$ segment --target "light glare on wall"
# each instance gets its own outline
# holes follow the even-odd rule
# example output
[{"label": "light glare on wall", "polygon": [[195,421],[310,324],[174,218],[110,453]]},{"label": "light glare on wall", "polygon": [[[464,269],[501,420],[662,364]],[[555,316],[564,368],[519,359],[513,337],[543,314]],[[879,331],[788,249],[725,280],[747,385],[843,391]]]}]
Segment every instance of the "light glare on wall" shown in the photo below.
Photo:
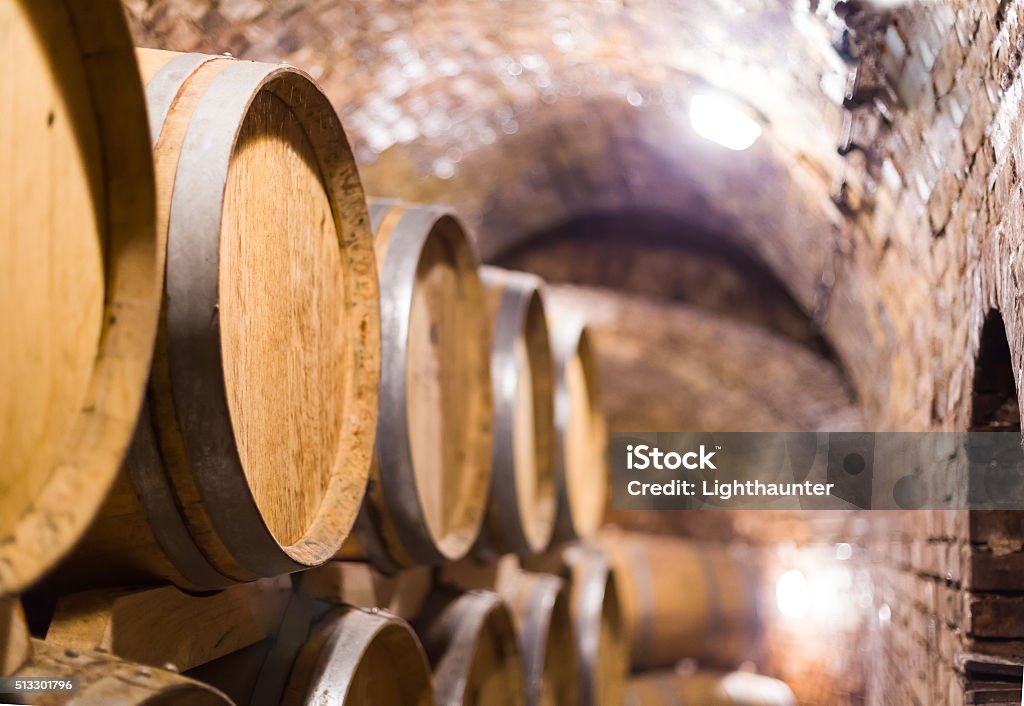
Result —
[{"label": "light glare on wall", "polygon": [[786,572],[779,577],[776,586],[776,593],[777,605],[780,613],[785,616],[794,618],[801,617],[807,614],[810,601],[807,579],[801,571],[794,569]]},{"label": "light glare on wall", "polygon": [[692,97],[690,104],[690,117],[692,126],[697,134],[726,148],[735,151],[743,151],[752,146],[761,135],[762,129],[759,123],[750,116],[744,106],[735,100],[720,94],[699,94]]}]

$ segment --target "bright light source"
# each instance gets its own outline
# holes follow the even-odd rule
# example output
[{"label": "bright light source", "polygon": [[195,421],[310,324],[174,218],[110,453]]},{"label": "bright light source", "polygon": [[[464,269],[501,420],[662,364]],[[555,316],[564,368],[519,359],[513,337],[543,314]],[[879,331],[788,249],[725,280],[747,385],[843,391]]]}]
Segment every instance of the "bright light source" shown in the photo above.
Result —
[{"label": "bright light source", "polygon": [[692,97],[690,105],[690,117],[693,128],[697,134],[730,150],[743,151],[752,146],[763,132],[760,124],[749,115],[749,111],[740,103],[733,99],[721,94],[699,94]]},{"label": "bright light source", "polygon": [[801,571],[794,569],[788,571],[781,575],[777,582],[776,594],[778,609],[785,617],[802,617],[808,612],[809,604],[809,594],[807,580]]},{"label": "bright light source", "polygon": [[853,551],[850,544],[846,543],[840,543],[835,545],[835,558],[842,561],[849,560],[852,556]]}]

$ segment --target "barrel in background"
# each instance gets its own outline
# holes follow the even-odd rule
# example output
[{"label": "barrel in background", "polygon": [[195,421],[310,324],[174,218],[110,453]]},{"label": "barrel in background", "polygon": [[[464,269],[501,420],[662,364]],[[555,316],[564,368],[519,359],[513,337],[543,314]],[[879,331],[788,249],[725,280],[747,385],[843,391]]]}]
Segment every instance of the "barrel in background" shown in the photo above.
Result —
[{"label": "barrel in background", "polygon": [[617,706],[622,703],[626,679],[629,669],[629,638],[623,618],[616,578],[606,557],[602,552],[590,547],[574,546],[563,550],[561,560],[565,563],[571,586],[571,611],[574,630],[581,706]]},{"label": "barrel in background", "polygon": [[478,537],[486,506],[490,475],[492,430],[489,317],[484,300],[475,249],[462,224],[445,208],[377,200],[369,206],[381,287],[382,341],[381,390],[376,452],[368,493],[357,523],[358,547],[344,547],[343,556],[365,556],[387,572],[415,565],[430,565],[462,558]]},{"label": "barrel in background", "polygon": [[607,426],[602,408],[595,361],[587,328],[582,319],[567,312],[560,312],[552,318],[550,335],[555,367],[555,421],[558,442],[557,465],[557,511],[554,541],[569,541],[589,537],[597,531],[603,520],[607,503],[609,478]]},{"label": "barrel in background", "polygon": [[632,665],[637,669],[668,667],[688,658],[720,666],[736,666],[755,655],[760,633],[755,588],[757,584],[753,567],[718,548],[679,538],[607,530],[601,534],[600,542],[612,563],[619,585],[624,617],[632,640]]},{"label": "barrel in background", "polygon": [[565,581],[555,575],[526,572],[517,570],[500,582],[499,592],[512,614],[516,629],[523,663],[527,706],[573,706],[578,703],[578,676],[574,651],[575,639],[570,608],[570,589]]},{"label": "barrel in background", "polygon": [[744,672],[721,673],[709,672],[666,671],[641,674],[630,679],[624,706],[689,706],[697,704],[701,706],[796,706],[796,700],[791,690],[784,682],[756,674]]},{"label": "barrel in background", "polygon": [[0,237],[0,335],[6,343],[0,367],[0,595],[24,590],[67,552],[85,530],[112,484],[131,436],[148,373],[159,304],[154,176],[141,81],[120,3],[115,0],[1,0],[0,5],[0,51],[6,59],[0,93],[5,108],[0,113],[0,213],[4,214]]},{"label": "barrel in background", "polygon": [[152,123],[159,198],[158,229],[166,244],[165,298],[147,402],[139,421],[125,472],[76,561],[78,576],[104,566],[109,581],[169,580],[186,588],[206,589],[295,571],[322,563],[335,553],[353,524],[365,488],[375,428],[379,361],[379,310],[376,272],[365,202],[352,154],[333,108],[314,82],[295,68],[204,55],[138,50]]},{"label": "barrel in background", "polygon": [[543,282],[536,276],[484,266],[481,273],[492,318],[491,374],[494,387],[494,437],[490,501],[477,554],[492,557],[507,552],[529,555],[544,551],[553,535],[556,509],[554,407],[554,371],[547,322],[541,293]]},{"label": "barrel in background", "polygon": [[422,641],[434,672],[434,687],[436,703],[448,706],[522,706],[525,702],[523,668],[511,616],[500,597],[488,591],[470,591],[462,594],[451,591],[438,591],[428,600],[421,617],[413,623]]}]

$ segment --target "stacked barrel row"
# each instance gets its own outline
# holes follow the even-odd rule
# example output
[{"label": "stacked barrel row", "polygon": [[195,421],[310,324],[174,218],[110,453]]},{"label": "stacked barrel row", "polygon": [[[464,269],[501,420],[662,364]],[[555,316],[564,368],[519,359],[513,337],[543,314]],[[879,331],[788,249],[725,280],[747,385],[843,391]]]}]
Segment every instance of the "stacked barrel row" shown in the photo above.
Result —
[{"label": "stacked barrel row", "polygon": [[[567,703],[615,703],[626,671],[613,576],[601,553],[584,552],[549,575],[525,575],[485,592],[438,585],[430,568],[467,557],[490,563],[509,553],[533,555],[594,532],[606,503],[605,435],[586,330],[569,312],[550,318],[538,278],[479,266],[472,241],[459,221],[444,209],[377,201],[368,206],[338,115],[313,81],[296,68],[213,56],[133,49],[118,2],[111,0],[0,0],[0,40],[11,63],[3,83],[8,100],[0,125],[4,180],[2,331],[11,344],[4,355],[0,483],[0,652],[3,675],[80,678],[80,703],[318,703],[323,696],[346,703]],[[393,614],[369,588],[360,599],[322,586],[355,566],[377,583],[427,573],[419,606]],[[321,590],[296,591],[285,576],[318,568]]]}]

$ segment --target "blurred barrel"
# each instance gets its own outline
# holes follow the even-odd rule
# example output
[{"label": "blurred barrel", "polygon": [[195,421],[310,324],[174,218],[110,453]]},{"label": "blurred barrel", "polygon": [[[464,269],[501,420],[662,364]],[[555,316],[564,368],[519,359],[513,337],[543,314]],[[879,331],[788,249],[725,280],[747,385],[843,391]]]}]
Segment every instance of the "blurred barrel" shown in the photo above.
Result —
[{"label": "blurred barrel", "polygon": [[558,444],[556,481],[558,503],[554,541],[561,542],[590,537],[599,528],[604,516],[609,484],[609,471],[607,453],[607,430],[599,392],[597,374],[588,331],[584,322],[565,313],[554,318],[550,334],[556,375],[555,416]]},{"label": "blurred barrel", "polygon": [[231,706],[232,702],[222,693],[211,687],[173,672],[144,666],[119,659],[105,653],[53,647],[42,641],[32,640],[32,657],[12,677],[30,679],[79,679],[80,690],[75,692],[50,692],[34,703],[56,706],[67,704],[77,706],[183,706]]},{"label": "blurred barrel", "polygon": [[735,666],[751,656],[757,645],[759,634],[755,575],[752,567],[729,556],[725,551],[676,538],[614,531],[603,532],[600,541],[614,567],[619,586],[624,616],[632,640],[632,665],[639,669],[668,667],[687,657],[722,666]]},{"label": "blurred barrel", "polygon": [[562,555],[568,569],[571,585],[571,610],[575,640],[581,706],[619,706],[622,702],[628,668],[629,643],[621,611],[615,575],[603,553],[591,547],[568,547]]},{"label": "blurred barrel", "polygon": [[500,597],[490,592],[476,590],[461,594],[441,590],[431,597],[420,618],[414,624],[422,640],[434,672],[434,687],[436,703],[446,706],[522,706],[525,702],[523,668],[510,613]]},{"label": "blurred barrel", "polygon": [[144,99],[139,73],[120,1],[114,0],[0,0],[0,51],[5,58],[2,86],[5,107],[0,118],[0,161],[5,172],[0,184],[0,337],[6,342],[0,358],[0,540],[0,595],[19,592],[39,578],[78,540],[109,491],[129,442],[148,373],[159,306],[155,190]]},{"label": "blurred barrel", "polygon": [[369,207],[381,284],[382,346],[381,389],[376,452],[368,493],[356,525],[357,546],[343,547],[343,557],[366,556],[385,572],[416,565],[430,565],[462,558],[478,537],[486,506],[490,474],[492,403],[491,395],[489,322],[474,248],[460,222],[448,211],[440,207],[400,204],[393,201],[373,201]]},{"label": "blurred barrel", "polygon": [[386,613],[344,608],[332,612],[318,622],[300,651],[291,669],[281,706],[296,706],[328,704],[391,706],[432,706],[434,702],[429,668],[420,643],[407,623]]},{"label": "blurred barrel", "polygon": [[708,672],[685,673],[668,671],[645,674],[630,679],[624,706],[745,706],[795,706],[796,700],[791,690],[784,682],[764,676],[743,672],[723,674]]},{"label": "blurred barrel", "polygon": [[516,571],[500,584],[499,592],[511,611],[517,632],[524,670],[527,706],[573,706],[578,703],[578,677],[574,652],[574,636],[570,611],[570,597],[568,584],[557,576]]},{"label": "blurred barrel", "polygon": [[208,589],[317,566],[335,554],[353,523],[365,490],[375,429],[379,364],[379,306],[375,263],[364,197],[344,132],[328,100],[308,76],[286,65],[238,61],[227,57],[138,50],[152,123],[158,186],[158,231],[166,240],[165,297],[147,403],[141,414],[124,475],[76,560],[78,576],[102,566],[107,580],[120,582],[165,579],[190,589]]},{"label": "blurred barrel", "polygon": [[542,280],[532,275],[484,266],[481,273],[492,318],[491,376],[494,386],[494,437],[490,499],[483,533],[476,554],[490,558],[502,553],[536,554],[549,545],[554,529],[556,502],[555,492],[554,371],[546,317],[541,294]]}]

